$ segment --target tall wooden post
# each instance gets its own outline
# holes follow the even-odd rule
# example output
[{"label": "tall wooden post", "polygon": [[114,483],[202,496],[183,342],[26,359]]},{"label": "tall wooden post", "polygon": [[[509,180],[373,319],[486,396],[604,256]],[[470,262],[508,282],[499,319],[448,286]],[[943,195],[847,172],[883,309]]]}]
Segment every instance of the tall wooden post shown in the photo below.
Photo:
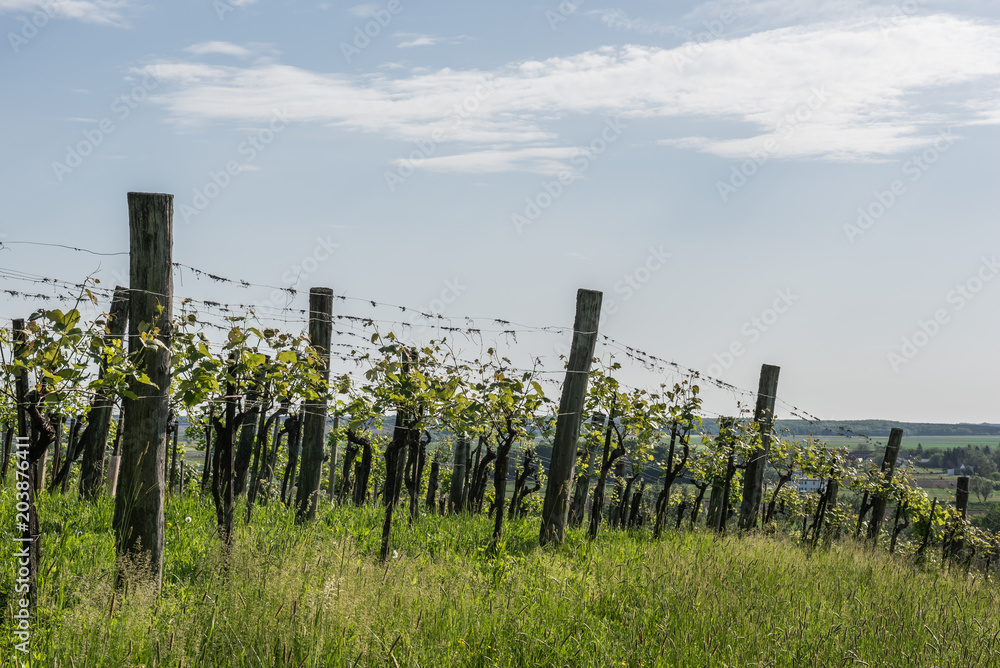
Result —
[{"label": "tall wooden post", "polygon": [[561,397],[543,507],[539,541],[542,546],[552,541],[560,543],[564,540],[567,523],[572,482],[572,475],[582,421],[590,369],[597,340],[601,306],[603,296],[600,291],[580,289],[577,294],[576,311],[573,337],[566,376]]},{"label": "tall wooden post", "polygon": [[[171,360],[173,286],[172,279],[172,236],[173,196],[166,194],[128,193],[130,241],[130,268],[129,351],[150,381],[150,386],[132,379],[128,387],[135,399],[123,398],[125,415],[121,468],[118,480],[113,524],[118,558],[143,571],[158,590],[161,586],[165,527],[164,514],[164,476]],[[144,345],[141,336],[153,333],[159,345]]]},{"label": "tall wooden post", "polygon": [[[900,448],[903,432],[902,428],[892,428],[881,466],[882,475],[886,488],[890,484],[893,477],[895,465]],[[868,527],[868,538],[878,538],[884,518],[888,499],[887,493],[883,492],[874,495],[871,508],[871,517]]]},{"label": "tall wooden post", "polygon": [[956,508],[963,519],[967,518],[968,505],[970,492],[970,476],[962,476],[957,479],[956,498]]},{"label": "tall wooden post", "polygon": [[302,458],[296,504],[296,523],[316,518],[325,449],[325,439],[328,405],[327,390],[330,365],[330,350],[332,337],[333,291],[329,288],[311,288],[309,297],[310,311],[308,328],[311,344],[319,351],[321,358],[319,372],[321,379],[320,400],[304,402],[304,411],[302,446]]},{"label": "tall wooden post", "polygon": [[754,416],[754,420],[759,426],[761,444],[746,464],[743,494],[738,525],[742,532],[756,527],[763,490],[763,478],[769,451],[779,373],[781,367],[764,364],[761,368],[758,393]]}]

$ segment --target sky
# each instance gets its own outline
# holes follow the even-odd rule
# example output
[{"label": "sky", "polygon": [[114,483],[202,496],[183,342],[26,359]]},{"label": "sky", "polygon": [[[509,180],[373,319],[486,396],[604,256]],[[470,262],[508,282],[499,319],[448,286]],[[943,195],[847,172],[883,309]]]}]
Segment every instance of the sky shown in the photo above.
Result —
[{"label": "sky", "polygon": [[[726,381],[747,392],[705,392],[708,414],[730,414],[753,396],[761,363],[781,366],[778,416],[790,416],[790,405],[819,418],[998,423],[1000,229],[996,223],[1000,144],[1000,14],[997,2],[913,0],[903,2],[736,0],[673,3],[576,1],[482,3],[400,0],[367,3],[284,0],[0,0],[0,124],[0,269],[77,282],[94,275],[107,287],[127,280],[127,258],[18,243],[43,241],[114,254],[128,249],[127,191],[174,194],[174,261],[255,284],[242,289],[178,272],[177,295],[262,306],[294,327],[306,295],[291,297],[279,288],[333,287],[341,313],[407,322],[415,309],[461,324],[465,315],[535,326],[571,327],[577,288],[604,292],[600,332],[626,345]],[[554,377],[570,335],[562,331],[520,335],[517,351],[542,357]],[[623,380],[639,384],[677,380],[624,359]],[[40,303],[3,293],[0,318],[24,317]],[[60,289],[6,275],[1,289],[56,294]],[[406,314],[366,301],[409,306]]]}]

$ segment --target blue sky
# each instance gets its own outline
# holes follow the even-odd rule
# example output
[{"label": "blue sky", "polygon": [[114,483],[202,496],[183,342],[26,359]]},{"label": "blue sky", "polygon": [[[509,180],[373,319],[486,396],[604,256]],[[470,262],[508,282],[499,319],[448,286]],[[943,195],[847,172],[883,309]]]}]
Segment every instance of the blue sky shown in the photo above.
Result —
[{"label": "blue sky", "polygon": [[[996,204],[1000,110],[1000,25],[996,2],[787,1],[488,3],[239,1],[0,0],[0,83],[3,87],[0,240],[59,242],[107,252],[128,249],[126,191],[175,194],[175,262],[276,287],[330,286],[341,294],[456,316],[487,316],[536,325],[569,325],[578,286],[605,292],[602,331],[629,345],[753,390],[761,362],[781,365],[780,398],[823,418],[999,422],[994,383],[1000,369]],[[105,284],[120,282],[125,260],[9,243],[0,257],[0,267],[76,281],[95,271]],[[181,273],[176,293],[230,302],[286,304],[267,288],[231,289]],[[564,337],[540,335],[521,339],[520,350],[544,356],[551,370]],[[0,317],[18,317],[35,305],[3,295]],[[734,396],[709,392],[710,411],[732,413]],[[626,380],[655,383],[657,376],[627,364]],[[4,278],[4,288],[37,292],[47,289]],[[363,302],[345,302],[342,312],[367,315]]]}]

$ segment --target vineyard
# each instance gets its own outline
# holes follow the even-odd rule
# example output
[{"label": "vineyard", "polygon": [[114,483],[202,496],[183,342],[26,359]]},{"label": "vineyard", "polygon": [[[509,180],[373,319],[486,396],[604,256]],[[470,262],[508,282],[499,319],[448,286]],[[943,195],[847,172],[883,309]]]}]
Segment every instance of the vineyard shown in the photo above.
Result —
[{"label": "vineyard", "polygon": [[[875,462],[857,461],[842,444],[783,432],[774,425],[778,413],[819,425],[819,418],[779,398],[779,367],[764,364],[756,391],[746,390],[602,335],[600,291],[579,290],[573,325],[526,326],[495,318],[456,318],[312,287],[307,311],[271,305],[228,303],[174,293],[177,274],[241,289],[255,284],[173,262],[172,196],[129,193],[130,283],[110,289],[91,278],[78,282],[2,270],[8,296],[31,305],[1,333],[3,570],[0,576],[4,665],[86,666],[685,665],[999,665],[996,573],[1000,538],[968,519],[969,477],[959,477],[955,498],[927,496],[911,467],[897,464],[903,433],[894,428]],[[732,398],[730,411],[715,414],[704,407],[706,390]],[[872,443],[863,433],[839,435]]]}]

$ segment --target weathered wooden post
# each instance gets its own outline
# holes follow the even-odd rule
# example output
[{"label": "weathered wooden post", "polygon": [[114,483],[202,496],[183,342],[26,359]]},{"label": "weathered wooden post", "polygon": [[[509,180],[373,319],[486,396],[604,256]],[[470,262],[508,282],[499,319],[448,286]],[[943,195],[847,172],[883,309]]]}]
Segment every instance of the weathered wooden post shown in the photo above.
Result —
[{"label": "weathered wooden post", "polygon": [[454,455],[453,470],[448,501],[449,513],[454,514],[460,512],[465,508],[464,493],[466,486],[466,481],[470,444],[467,436],[458,436]]},{"label": "weathered wooden post", "polygon": [[962,476],[957,478],[956,497],[956,508],[963,519],[967,518],[968,505],[970,492],[970,476]]},{"label": "weathered wooden post", "polygon": [[603,296],[600,291],[578,289],[573,336],[567,370],[561,397],[543,507],[539,541],[543,546],[552,541],[562,543],[565,537],[572,481],[572,473],[583,416],[584,405],[592,360],[597,340],[601,306]]},{"label": "weathered wooden post", "polygon": [[[888,487],[892,480],[895,466],[901,443],[903,432],[902,428],[892,428],[882,462],[881,469],[884,487]],[[887,493],[883,491],[874,495],[871,504],[871,517],[868,527],[868,538],[877,539],[879,535],[884,518],[888,499]]]},{"label": "weathered wooden post", "polygon": [[333,292],[330,288],[315,287],[310,289],[309,302],[309,332],[310,342],[320,353],[320,376],[319,399],[305,402],[303,408],[302,462],[296,501],[296,523],[302,523],[316,518],[325,451],[325,438],[327,422],[328,402],[327,392],[330,366],[330,350],[332,338]]},{"label": "weathered wooden post", "polygon": [[[168,392],[170,383],[173,295],[172,270],[172,236],[173,196],[166,194],[128,193],[130,240],[130,268],[129,351],[150,381],[149,385],[131,379],[128,387],[135,399],[123,398],[124,411],[128,417],[124,426],[121,470],[119,476],[113,524],[119,563],[141,569],[157,590],[161,588],[165,524],[164,517],[164,469],[168,413]],[[153,337],[159,345],[145,344]]]},{"label": "weathered wooden post", "polygon": [[756,527],[763,491],[763,478],[769,451],[779,373],[781,367],[765,364],[761,368],[758,393],[754,416],[754,420],[759,426],[761,445],[752,455],[745,468],[743,495],[738,525],[742,532]]}]

